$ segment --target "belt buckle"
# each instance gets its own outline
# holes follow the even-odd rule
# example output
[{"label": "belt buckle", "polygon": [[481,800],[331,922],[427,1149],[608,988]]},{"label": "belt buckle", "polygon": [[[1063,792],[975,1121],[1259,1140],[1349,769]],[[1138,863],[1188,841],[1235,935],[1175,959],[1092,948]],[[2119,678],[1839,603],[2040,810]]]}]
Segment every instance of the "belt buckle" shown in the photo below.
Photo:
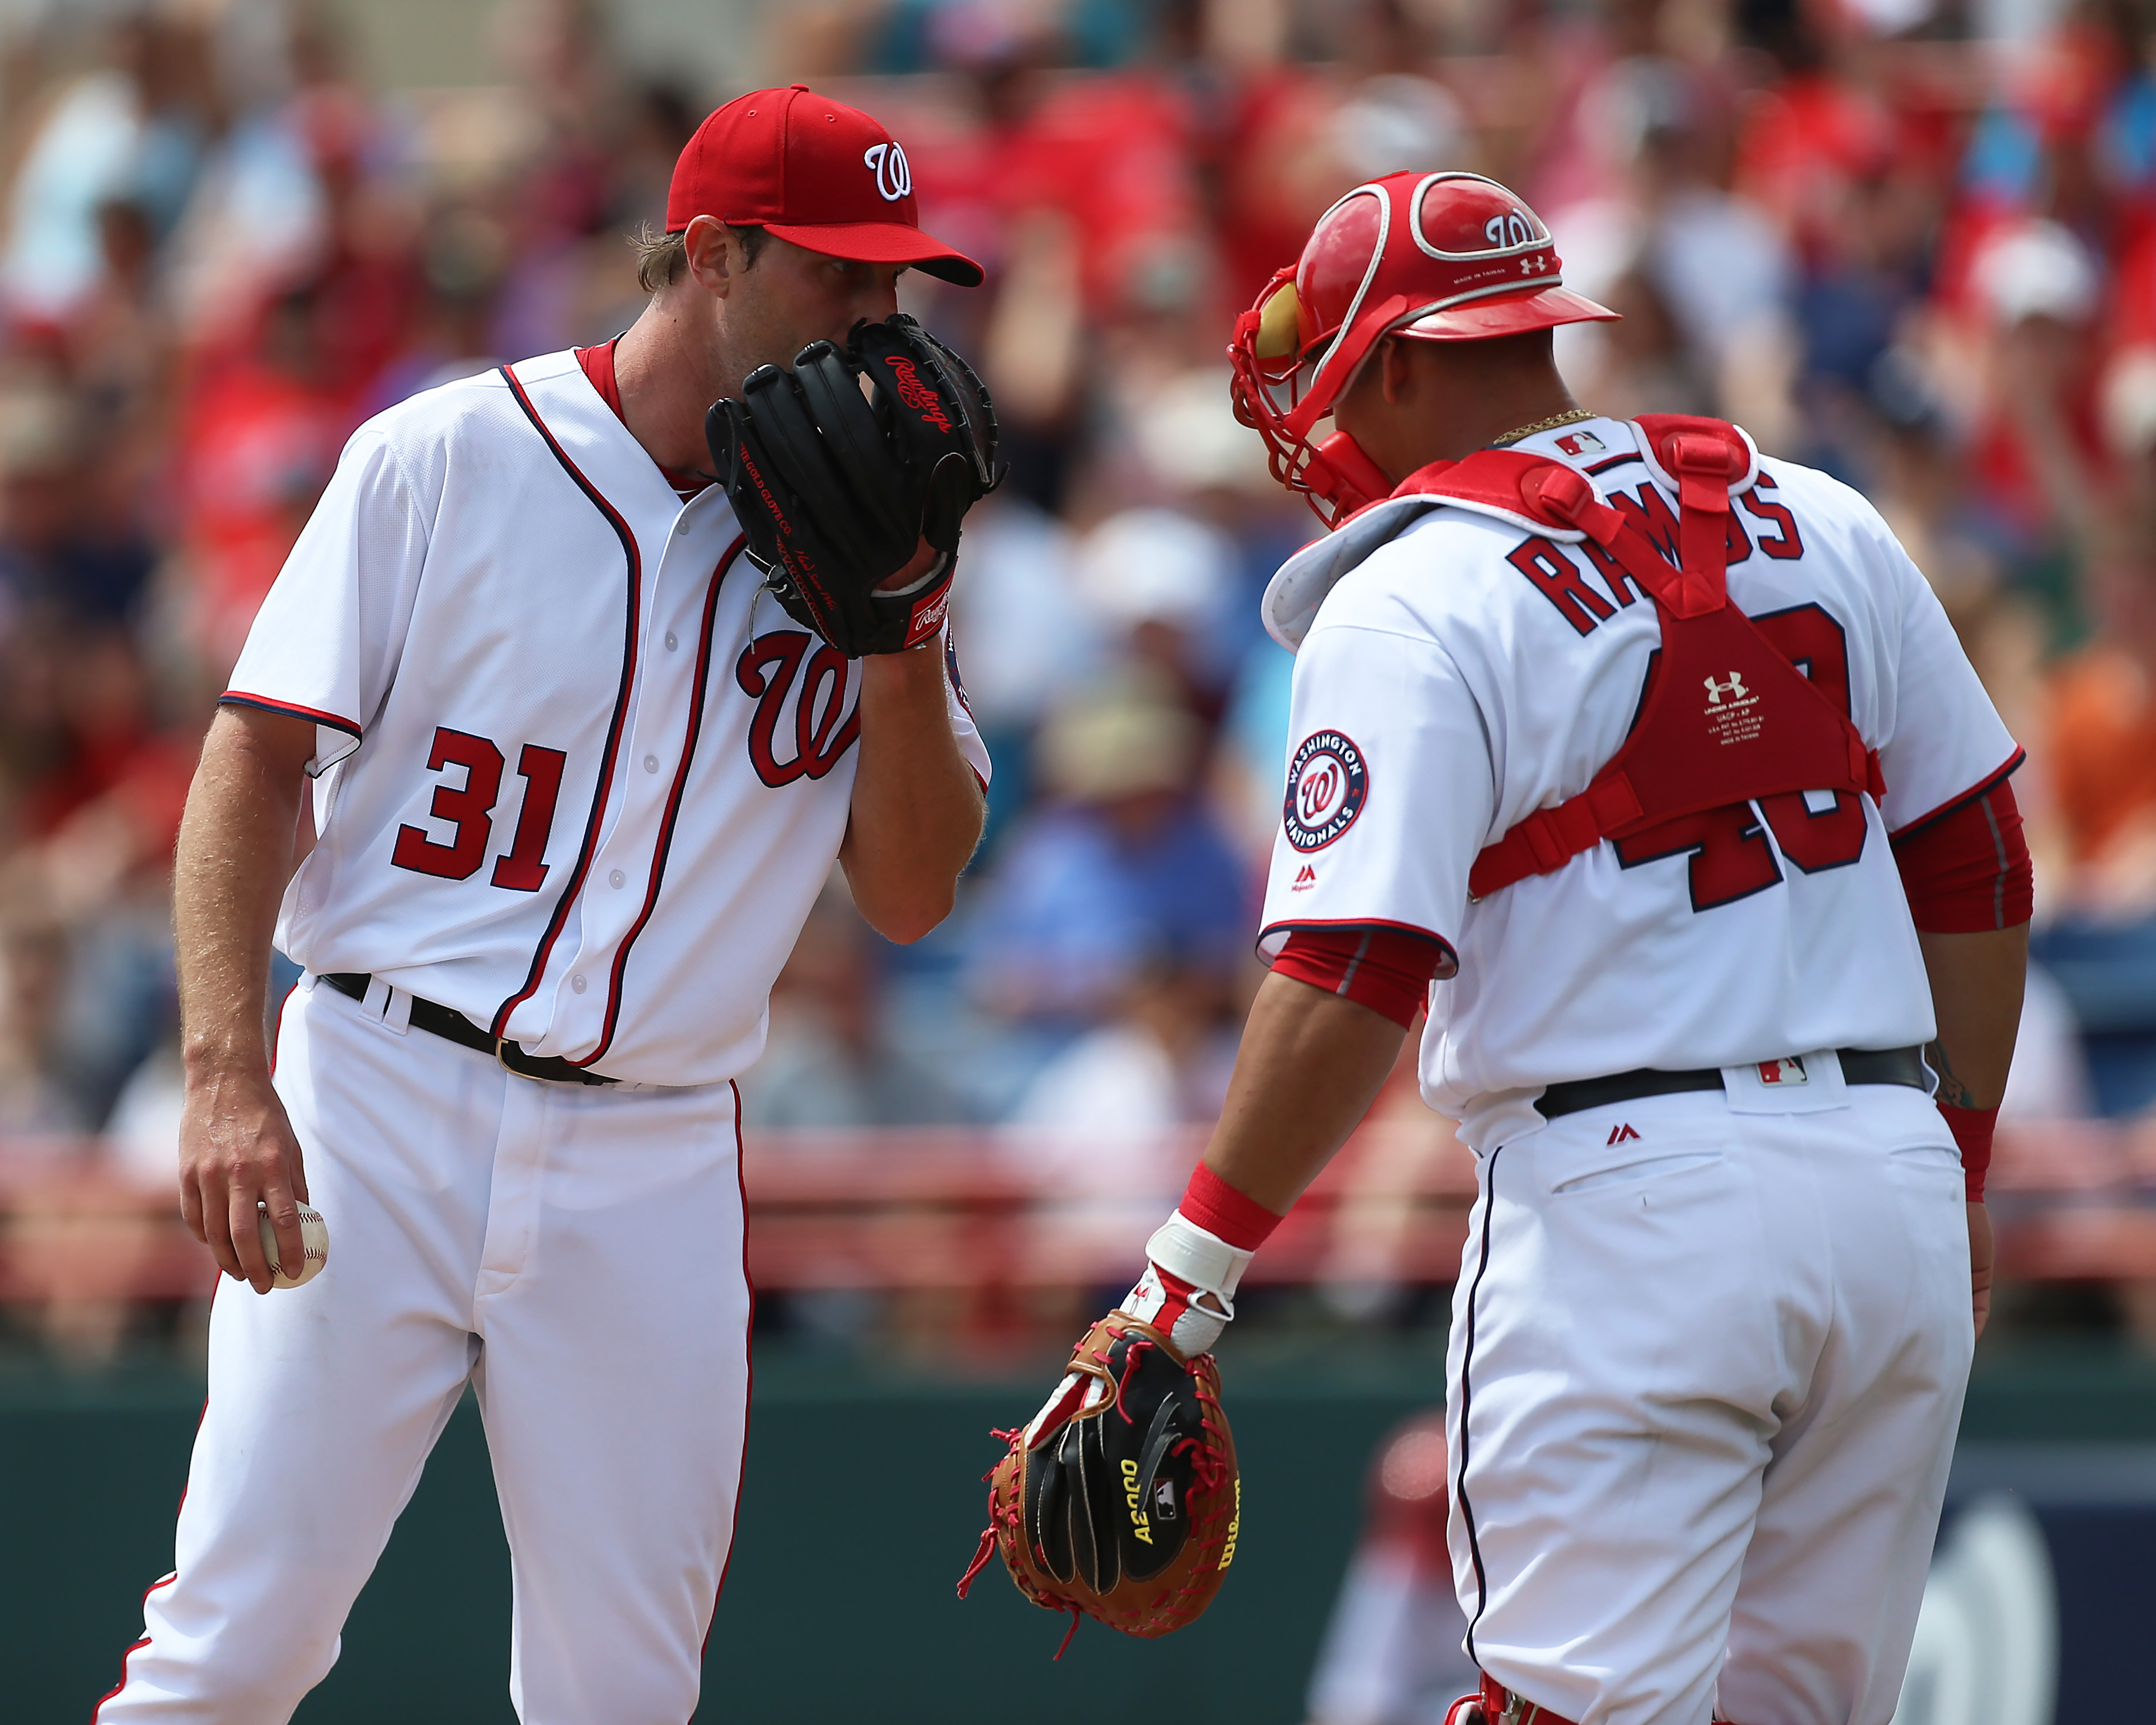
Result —
[{"label": "belt buckle", "polygon": [[531,1078],[532,1075],[520,1069],[510,1062],[505,1050],[514,1046],[521,1055],[523,1052],[520,1045],[511,1042],[506,1037],[497,1036],[494,1040],[494,1054],[498,1064],[506,1070],[516,1076]]}]

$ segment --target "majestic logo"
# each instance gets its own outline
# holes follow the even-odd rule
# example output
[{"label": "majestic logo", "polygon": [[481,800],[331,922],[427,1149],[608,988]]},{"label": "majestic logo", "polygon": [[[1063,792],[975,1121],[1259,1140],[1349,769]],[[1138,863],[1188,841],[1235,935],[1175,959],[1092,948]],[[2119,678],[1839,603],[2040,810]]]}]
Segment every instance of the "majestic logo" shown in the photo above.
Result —
[{"label": "majestic logo", "polygon": [[895,355],[886,357],[886,363],[894,371],[894,386],[901,400],[920,415],[923,422],[932,425],[947,434],[952,429],[940,396],[921,379],[913,361]]},{"label": "majestic logo", "polygon": [[1317,884],[1317,878],[1314,869],[1311,865],[1306,864],[1301,867],[1291,885],[1291,891],[1308,891]]},{"label": "majestic logo", "polygon": [[1800,1057],[1786,1057],[1759,1063],[1758,1068],[1762,1083],[1773,1086],[1795,1086],[1809,1084],[1809,1077]]},{"label": "majestic logo", "polygon": [[1733,671],[1727,681],[1718,681],[1711,675],[1703,680],[1710,706],[1719,706],[1726,695],[1741,702],[1750,692],[1742,680],[1740,673]]},{"label": "majestic logo", "polygon": [[1626,1142],[1640,1140],[1642,1137],[1629,1122],[1613,1127],[1606,1142],[1608,1146],[1613,1146]]},{"label": "majestic logo", "polygon": [[1599,438],[1591,432],[1578,432],[1560,436],[1555,440],[1558,447],[1565,454],[1576,458],[1604,451],[1607,446]]},{"label": "majestic logo", "polygon": [[1283,828],[1290,843],[1298,852],[1313,852],[1330,845],[1352,825],[1366,801],[1368,787],[1367,764],[1358,746],[1338,731],[1324,730],[1312,734],[1299,745],[1291,758],[1283,807]]},{"label": "majestic logo", "polygon": [[872,146],[865,152],[864,162],[875,177],[878,193],[886,202],[898,203],[911,194],[913,188],[909,162],[901,146],[896,141]]}]

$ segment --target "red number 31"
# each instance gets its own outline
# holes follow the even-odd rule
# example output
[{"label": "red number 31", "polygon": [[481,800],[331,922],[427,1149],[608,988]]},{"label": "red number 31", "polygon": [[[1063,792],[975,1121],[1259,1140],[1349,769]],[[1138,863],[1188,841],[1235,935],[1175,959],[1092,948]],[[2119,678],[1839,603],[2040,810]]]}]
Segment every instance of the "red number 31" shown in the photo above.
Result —
[{"label": "red number 31", "polygon": [[[391,860],[398,867],[450,880],[468,880],[483,863],[492,829],[491,814],[499,797],[505,764],[500,748],[485,738],[445,727],[436,728],[427,765],[434,773],[453,766],[465,769],[462,785],[438,784],[429,808],[431,818],[450,825],[454,835],[447,844],[434,841],[421,827],[400,825]],[[521,750],[517,770],[526,783],[511,848],[496,860],[490,879],[495,886],[519,891],[536,891],[549,872],[543,859],[567,757],[563,752],[526,743]]]}]

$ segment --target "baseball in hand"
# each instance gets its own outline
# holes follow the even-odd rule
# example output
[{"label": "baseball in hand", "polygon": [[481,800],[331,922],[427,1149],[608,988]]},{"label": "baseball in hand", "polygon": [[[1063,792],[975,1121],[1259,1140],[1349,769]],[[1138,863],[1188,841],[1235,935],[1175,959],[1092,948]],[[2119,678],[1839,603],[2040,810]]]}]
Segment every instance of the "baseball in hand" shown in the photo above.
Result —
[{"label": "baseball in hand", "polygon": [[279,1262],[277,1241],[265,1202],[258,1201],[258,1217],[262,1249],[273,1271],[273,1286],[279,1288],[298,1287],[311,1280],[326,1266],[329,1248],[327,1229],[321,1214],[304,1203],[298,1207],[303,1250],[303,1260],[294,1273]]}]

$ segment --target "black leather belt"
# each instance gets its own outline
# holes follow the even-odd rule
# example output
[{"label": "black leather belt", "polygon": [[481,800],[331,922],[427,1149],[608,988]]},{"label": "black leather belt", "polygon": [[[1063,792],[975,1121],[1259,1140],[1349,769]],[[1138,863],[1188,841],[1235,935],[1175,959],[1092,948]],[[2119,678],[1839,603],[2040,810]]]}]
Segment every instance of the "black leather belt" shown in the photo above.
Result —
[{"label": "black leather belt", "polygon": [[[613,1085],[619,1081],[583,1068],[558,1057],[531,1057],[517,1043],[490,1036],[460,1013],[414,996],[411,998],[410,1025],[493,1058],[511,1073],[538,1080],[595,1086]],[[372,978],[366,973],[322,973],[320,979],[354,1001],[365,1001]]]},{"label": "black leather belt", "polygon": [[[1549,1086],[1534,1105],[1546,1121],[1599,1106],[1662,1094],[1723,1090],[1724,1082],[1721,1069],[1671,1070],[1639,1069],[1599,1078],[1563,1082]],[[1841,1050],[1836,1051],[1845,1084],[1892,1084],[1929,1090],[1920,1048],[1913,1045],[1887,1050]]]}]

